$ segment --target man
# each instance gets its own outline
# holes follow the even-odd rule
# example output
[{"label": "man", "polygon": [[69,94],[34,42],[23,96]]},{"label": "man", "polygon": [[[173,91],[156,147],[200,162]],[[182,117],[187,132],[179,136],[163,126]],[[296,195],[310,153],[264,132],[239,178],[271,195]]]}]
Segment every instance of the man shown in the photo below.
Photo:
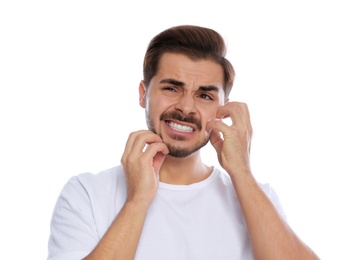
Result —
[{"label": "man", "polygon": [[[249,158],[252,130],[248,109],[245,103],[229,102],[228,97],[234,81],[234,69],[225,57],[226,51],[225,43],[220,35],[211,29],[194,26],[178,26],[164,31],[152,39],[148,47],[144,61],[144,78],[139,85],[140,106],[145,109],[148,130],[141,130],[131,133],[127,141],[120,165],[97,174],[81,174],[70,179],[61,192],[52,217],[49,245],[49,259],[56,259],[239,259],[318,259],[316,255],[299,239],[286,223],[278,199],[269,186],[257,183],[251,171]],[[199,150],[210,141],[216,151],[222,171],[217,168],[205,165],[201,159]],[[231,118],[232,124],[228,125],[223,122],[222,118]]]}]

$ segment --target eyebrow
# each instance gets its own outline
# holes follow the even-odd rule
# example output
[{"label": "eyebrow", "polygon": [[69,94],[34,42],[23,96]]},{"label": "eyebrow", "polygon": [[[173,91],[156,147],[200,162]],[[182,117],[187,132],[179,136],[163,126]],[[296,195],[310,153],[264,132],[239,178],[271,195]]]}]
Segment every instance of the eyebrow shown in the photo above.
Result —
[{"label": "eyebrow", "polygon": [[[181,87],[182,87],[186,84],[184,82],[169,78],[165,79],[162,79],[160,82],[160,84],[166,83]],[[208,92],[212,91],[219,92],[219,88],[213,85],[210,85],[206,86],[200,86],[198,89],[201,91],[206,91]]]},{"label": "eyebrow", "polygon": [[184,86],[184,82],[179,81],[174,79],[168,78],[166,79],[162,79],[160,82],[160,84],[164,83],[168,83],[176,86]]}]

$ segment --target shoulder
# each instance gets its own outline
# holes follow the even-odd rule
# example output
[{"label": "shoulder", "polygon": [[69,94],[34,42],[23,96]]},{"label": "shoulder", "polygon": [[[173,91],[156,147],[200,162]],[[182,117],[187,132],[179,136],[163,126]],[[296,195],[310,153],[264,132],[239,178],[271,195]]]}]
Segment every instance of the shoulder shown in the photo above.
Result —
[{"label": "shoulder", "polygon": [[125,177],[123,167],[120,165],[115,167],[104,170],[97,173],[92,173],[88,172],[86,173],[82,173],[76,176],[72,177],[69,181],[71,183],[77,183],[85,188],[102,189],[107,190],[105,189],[110,189],[118,183],[125,182]]},{"label": "shoulder", "polygon": [[[279,197],[276,191],[272,186],[270,183],[261,182],[257,182],[258,185],[270,200],[272,203],[283,217],[286,218],[286,215],[283,208]],[[224,189],[229,191],[228,195],[237,200],[237,196],[232,183],[231,179],[227,173],[225,171],[215,167],[214,172],[217,178],[218,182],[224,186]]]},{"label": "shoulder", "polygon": [[92,195],[97,194],[97,195],[102,194],[102,195],[109,194],[113,191],[119,188],[125,187],[125,177],[123,169],[121,165],[115,167],[104,170],[97,173],[92,173],[88,172],[79,174],[70,178],[63,188],[61,192],[61,197],[64,196],[69,198],[80,199],[84,199]]},{"label": "shoulder", "polygon": [[[226,186],[233,186],[231,179],[227,173],[219,168],[215,167],[214,169],[214,173],[219,180],[219,181],[223,182]],[[257,182],[258,185],[269,198],[277,198],[277,195],[275,191],[271,185],[269,183]]]},{"label": "shoulder", "polygon": [[49,255],[51,259],[55,256],[59,259],[67,259],[65,258],[79,259],[86,255],[86,252],[90,252],[97,242],[104,234],[124,202],[126,191],[125,178],[123,169],[120,165],[100,172],[95,174],[91,173],[84,173],[71,177],[64,186],[57,200],[51,220],[51,232],[49,242]]}]

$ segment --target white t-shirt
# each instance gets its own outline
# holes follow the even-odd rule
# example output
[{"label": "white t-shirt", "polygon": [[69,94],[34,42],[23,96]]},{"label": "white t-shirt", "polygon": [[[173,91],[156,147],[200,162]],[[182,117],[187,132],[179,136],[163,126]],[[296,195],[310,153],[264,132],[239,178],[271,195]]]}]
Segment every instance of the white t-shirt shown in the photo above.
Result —
[{"label": "white t-shirt", "polygon": [[[204,260],[227,259],[238,260],[254,259],[247,232],[245,220],[229,176],[215,167],[212,174],[206,179],[201,182],[188,185],[175,185],[160,183],[157,193],[149,209],[137,250],[135,259],[152,260]],[[123,206],[126,199],[127,192],[124,173],[122,166],[118,166],[96,174],[84,173],[71,178],[63,188],[56,204],[51,223],[51,233],[49,241],[49,259],[81,259],[91,252],[105,233]],[[264,185],[260,184],[262,188],[281,214],[285,216],[276,193],[268,184]]]}]

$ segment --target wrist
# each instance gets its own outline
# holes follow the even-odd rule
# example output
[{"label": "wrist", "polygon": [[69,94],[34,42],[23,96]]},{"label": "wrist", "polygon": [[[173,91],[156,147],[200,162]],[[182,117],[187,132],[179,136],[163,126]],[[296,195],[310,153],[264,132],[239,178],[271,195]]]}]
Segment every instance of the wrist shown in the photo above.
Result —
[{"label": "wrist", "polygon": [[247,167],[243,167],[245,168],[239,168],[236,170],[231,172],[229,175],[234,185],[244,184],[248,184],[254,181],[255,180],[250,169]]},{"label": "wrist", "polygon": [[126,207],[130,209],[130,210],[137,211],[143,211],[147,212],[152,202],[146,199],[140,198],[133,197],[135,198],[128,198],[126,202],[124,207]]}]

